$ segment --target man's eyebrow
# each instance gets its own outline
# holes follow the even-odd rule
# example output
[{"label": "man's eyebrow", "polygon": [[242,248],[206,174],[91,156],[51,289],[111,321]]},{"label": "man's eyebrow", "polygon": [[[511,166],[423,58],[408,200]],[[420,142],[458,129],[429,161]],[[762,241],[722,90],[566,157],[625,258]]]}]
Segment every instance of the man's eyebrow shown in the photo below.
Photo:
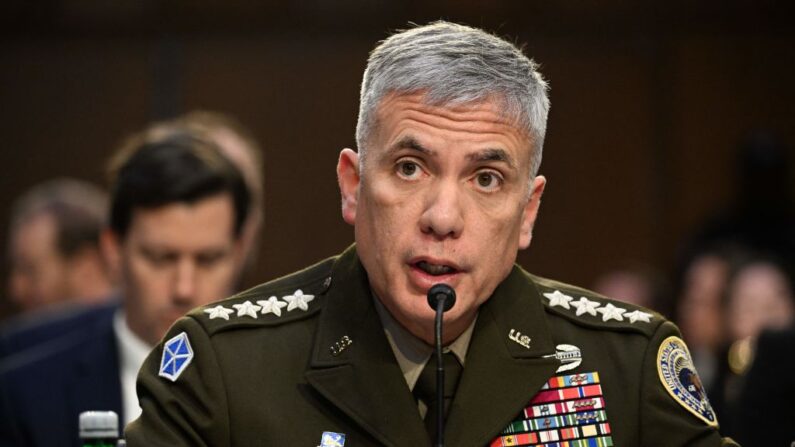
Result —
[{"label": "man's eyebrow", "polygon": [[495,161],[500,161],[506,163],[513,169],[517,169],[518,167],[515,161],[505,150],[497,148],[491,148],[470,154],[466,157],[472,161],[476,162]]},{"label": "man's eyebrow", "polygon": [[[512,169],[518,169],[518,165],[508,152],[499,148],[490,148],[467,155],[467,159],[473,162],[500,161],[506,163]],[[435,151],[422,145],[417,139],[412,136],[405,136],[390,146],[388,152],[395,152],[402,149],[411,149],[430,156],[434,155]]]},{"label": "man's eyebrow", "polygon": [[433,155],[434,151],[424,146],[415,138],[411,136],[405,136],[390,146],[388,152],[395,152],[401,149],[409,149],[417,151],[427,155]]}]

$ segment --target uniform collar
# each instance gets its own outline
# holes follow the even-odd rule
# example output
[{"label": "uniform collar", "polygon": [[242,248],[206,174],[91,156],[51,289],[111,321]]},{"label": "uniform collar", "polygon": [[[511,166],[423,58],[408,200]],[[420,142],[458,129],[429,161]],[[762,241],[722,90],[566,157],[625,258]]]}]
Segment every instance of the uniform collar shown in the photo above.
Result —
[{"label": "uniform collar", "polygon": [[[412,334],[400,324],[395,319],[374,294],[373,301],[388,341],[409,388],[413,390],[419,376],[433,353],[434,348]],[[445,352],[452,352],[456,357],[462,366],[465,366],[467,352],[477,318],[475,318],[465,331],[444,349]]]},{"label": "uniform collar", "polygon": [[324,298],[323,308],[320,314],[311,361],[305,376],[309,383],[334,406],[365,430],[381,444],[388,446],[406,446],[431,447],[413,397],[393,354],[374,304],[367,275],[357,256],[355,246],[350,246],[336,261],[332,269],[331,285]]}]

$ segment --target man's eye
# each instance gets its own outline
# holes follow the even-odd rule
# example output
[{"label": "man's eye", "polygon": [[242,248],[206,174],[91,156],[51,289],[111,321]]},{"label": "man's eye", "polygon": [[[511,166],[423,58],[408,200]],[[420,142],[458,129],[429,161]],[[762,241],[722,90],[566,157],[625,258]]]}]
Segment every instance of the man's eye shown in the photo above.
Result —
[{"label": "man's eye", "polygon": [[143,260],[157,266],[166,264],[172,262],[176,262],[178,256],[175,252],[167,250],[142,246],[138,246],[138,252]]},{"label": "man's eye", "polygon": [[475,176],[475,181],[478,187],[483,190],[489,192],[493,191],[497,189],[501,186],[502,180],[496,173],[492,172],[480,172]]},{"label": "man's eye", "polygon": [[398,174],[402,177],[408,179],[416,179],[421,174],[421,170],[418,164],[412,161],[403,161],[398,164],[397,169]]},{"label": "man's eye", "polygon": [[211,253],[201,254],[197,257],[197,262],[200,266],[209,267],[214,265],[220,262],[224,258],[224,253],[220,252],[215,253]]},{"label": "man's eye", "polygon": [[161,253],[145,252],[144,257],[151,263],[155,265],[164,265],[176,261],[176,256],[172,254],[166,253]]}]

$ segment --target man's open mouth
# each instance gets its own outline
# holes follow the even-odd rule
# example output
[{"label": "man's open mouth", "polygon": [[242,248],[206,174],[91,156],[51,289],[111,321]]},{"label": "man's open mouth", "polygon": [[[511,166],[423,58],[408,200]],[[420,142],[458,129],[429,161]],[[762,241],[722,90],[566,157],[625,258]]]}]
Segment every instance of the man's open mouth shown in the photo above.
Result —
[{"label": "man's open mouth", "polygon": [[459,271],[453,267],[447,265],[430,263],[426,261],[419,261],[414,265],[419,269],[431,275],[437,276],[449,274]]}]

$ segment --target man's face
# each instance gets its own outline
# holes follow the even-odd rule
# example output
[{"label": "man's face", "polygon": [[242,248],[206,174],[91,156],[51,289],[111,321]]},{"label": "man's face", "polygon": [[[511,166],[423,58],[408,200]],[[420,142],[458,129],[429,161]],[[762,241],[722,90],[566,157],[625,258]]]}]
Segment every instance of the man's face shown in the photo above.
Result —
[{"label": "man's face", "polygon": [[9,297],[23,310],[31,310],[58,301],[73,298],[69,285],[66,261],[57,250],[57,226],[55,220],[50,214],[42,213],[32,217],[15,229],[11,239],[11,270],[9,276]]},{"label": "man's face", "polygon": [[150,344],[156,344],[175,320],[192,308],[226,297],[232,292],[240,267],[240,245],[234,236],[234,211],[232,199],[228,194],[221,194],[189,203],[174,203],[151,209],[135,209],[127,235],[121,241],[111,233],[106,233],[106,241],[120,268],[128,324],[134,333]]},{"label": "man's face", "polygon": [[518,249],[528,247],[545,180],[538,175],[529,185],[531,147],[525,134],[499,113],[498,103],[487,101],[464,106],[438,107],[425,104],[421,95],[390,95],[383,100],[378,111],[378,128],[371,137],[363,167],[355,151],[343,150],[340,157],[338,173],[343,199],[343,218],[354,225],[358,253],[367,272],[372,289],[395,318],[414,334],[429,343],[433,342],[433,312],[427,304],[427,291],[434,283],[447,283],[457,291],[457,305],[445,315],[448,338],[458,335],[470,324],[480,306],[512,269]]}]

